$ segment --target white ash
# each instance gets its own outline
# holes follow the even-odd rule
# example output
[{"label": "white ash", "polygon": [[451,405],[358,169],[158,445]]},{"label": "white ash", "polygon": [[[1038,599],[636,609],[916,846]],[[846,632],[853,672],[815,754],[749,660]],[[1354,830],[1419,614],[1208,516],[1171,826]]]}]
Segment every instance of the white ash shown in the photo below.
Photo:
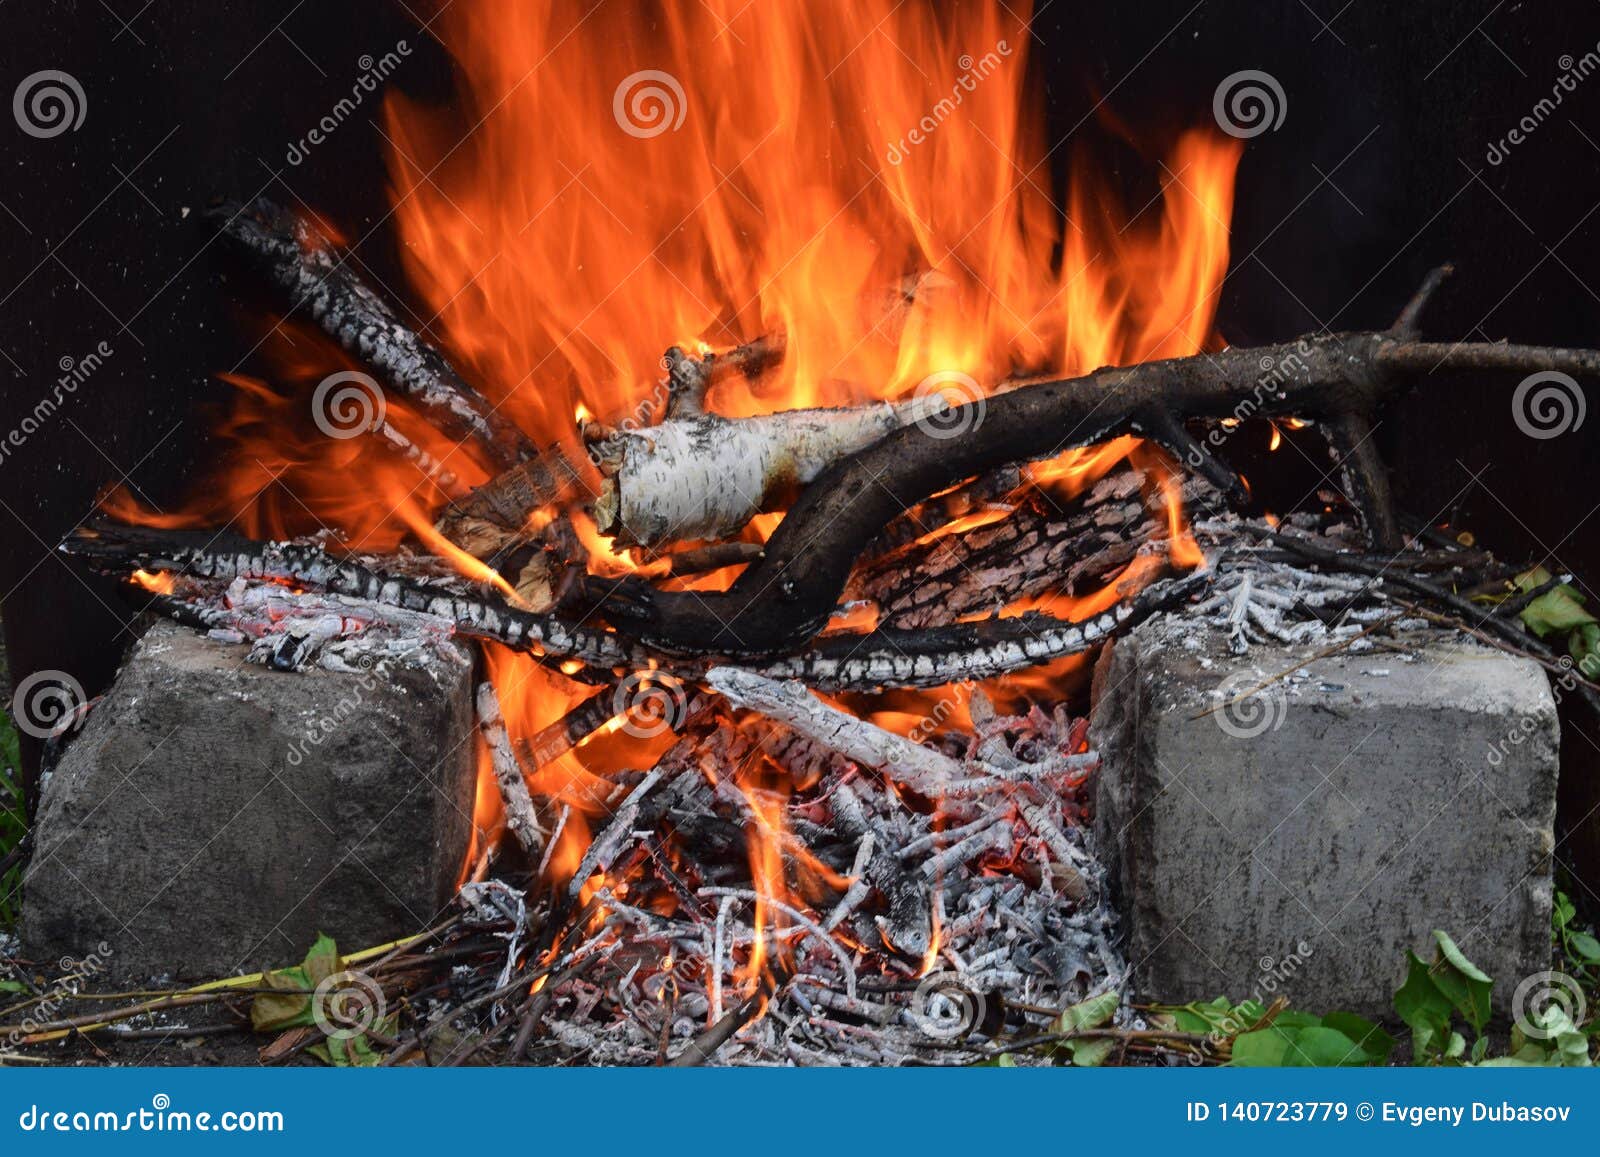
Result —
[{"label": "white ash", "polygon": [[428,666],[433,660],[438,642],[455,634],[455,624],[447,618],[347,595],[294,590],[280,584],[236,578],[222,588],[180,576],[174,580],[194,615],[208,627],[207,636],[220,642],[249,645],[248,661],[285,670],[302,670],[314,666],[347,674],[366,671],[380,665]]},{"label": "white ash", "polygon": [[[1202,626],[1224,630],[1233,654],[1244,655],[1253,646],[1340,645],[1357,654],[1375,646],[1364,634],[1375,624],[1386,621],[1393,631],[1427,629],[1426,620],[1399,617],[1381,578],[1341,573],[1325,573],[1312,565],[1277,561],[1270,546],[1249,546],[1251,525],[1233,515],[1196,522],[1192,531],[1214,562],[1215,576],[1204,598],[1166,617],[1193,623],[1197,630],[1188,646],[1196,651],[1206,645]],[[1351,545],[1338,527],[1319,533],[1316,540],[1331,550]]]},{"label": "white ash", "polygon": [[[1049,1019],[1018,1007],[1057,1008],[1120,986],[1127,975],[1100,865],[1081,819],[1084,785],[1094,760],[1068,749],[1073,722],[1065,713],[1003,717],[977,692],[973,711],[982,731],[908,759],[889,758],[907,741],[850,728],[847,736],[794,697],[741,674],[730,682],[775,710],[880,763],[877,769],[816,750],[822,773],[788,799],[784,895],[761,895],[742,839],[756,813],[740,791],[728,786],[738,768],[765,750],[793,753],[789,724],[732,722],[712,704],[710,725],[684,739],[617,801],[591,846],[605,845],[578,876],[611,864],[596,899],[605,915],[579,949],[551,961],[552,970],[566,969],[587,953],[594,966],[554,991],[530,1056],[538,1061],[649,1065],[673,1057],[754,991],[750,951],[762,945],[776,986],[765,1009],[717,1050],[711,1063],[734,1065],[965,1064],[984,1057],[1002,1037],[1045,1032]],[[898,783],[924,782],[931,774],[983,785],[960,798],[920,797]],[[917,915],[931,930],[931,950],[920,957],[904,952],[901,937]],[[830,863],[833,881],[802,897],[798,882],[806,861]],[[720,824],[740,841],[715,856],[705,837]],[[1041,766],[1047,775],[1019,775],[1015,769]],[[533,924],[550,915],[548,895]]]}]

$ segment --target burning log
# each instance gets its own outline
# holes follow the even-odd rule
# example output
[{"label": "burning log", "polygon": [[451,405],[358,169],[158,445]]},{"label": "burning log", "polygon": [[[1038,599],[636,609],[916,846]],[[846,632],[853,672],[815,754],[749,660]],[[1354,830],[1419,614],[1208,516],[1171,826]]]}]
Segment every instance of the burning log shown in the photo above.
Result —
[{"label": "burning log", "polygon": [[259,199],[248,205],[223,204],[211,212],[226,234],[267,271],[274,281],[292,296],[294,306],[308,303],[313,319],[344,348],[378,371],[390,386],[410,399],[441,433],[455,439],[471,439],[483,449],[492,464],[504,470],[535,454],[534,446],[522,432],[452,368],[442,354],[401,323],[390,306],[360,280],[344,259],[334,256],[331,243],[310,224],[269,200]]},{"label": "burning log", "polygon": [[518,739],[515,745],[518,756],[527,766],[537,769],[566,753],[622,713],[627,705],[618,703],[617,688],[601,689],[531,737]]},{"label": "burning log", "polygon": [[[1153,511],[1141,494],[1149,477],[1136,467],[1123,466],[1099,482],[1065,512],[1039,493],[1026,495],[996,512],[1001,515],[972,527],[919,540],[863,563],[851,576],[845,597],[873,603],[883,625],[911,629],[943,625],[977,613],[996,613],[1019,600],[1050,592],[1076,596],[1092,592],[1132,561],[1142,547],[1167,535],[1164,512]],[[1223,504],[1216,490],[1200,478],[1190,478],[1181,491],[1182,508],[1191,519],[1221,512]]]},{"label": "burning log", "polygon": [[623,544],[653,546],[671,540],[721,539],[737,533],[758,513],[775,509],[832,464],[867,447],[894,430],[925,420],[950,408],[943,397],[935,394],[850,409],[797,410],[737,420],[701,413],[634,430],[608,430],[589,449],[606,480],[593,509],[599,529]]},{"label": "burning log", "polygon": [[[575,658],[586,666],[571,676],[599,680],[611,671],[646,670],[654,666],[682,678],[698,678],[721,655],[666,655],[623,636],[557,616],[518,610],[502,598],[486,596],[458,576],[397,574],[377,569],[390,563],[369,557],[337,558],[307,543],[261,543],[226,534],[130,527],[101,520],[83,524],[59,548],[111,577],[125,578],[138,569],[153,574],[179,573],[224,584],[241,578],[296,585],[434,617],[466,636],[494,641],[538,655],[546,663]],[[918,631],[888,630],[823,636],[812,647],[762,666],[772,677],[795,678],[822,689],[931,686],[966,679],[986,678],[1093,648],[1166,606],[1196,592],[1207,580],[1205,573],[1154,584],[1091,619],[1073,624],[1040,614]],[[165,613],[180,613],[177,599],[165,597],[153,604]]]},{"label": "burning log", "polygon": [[749,671],[719,666],[708,671],[705,682],[735,705],[751,709],[803,734],[815,742],[862,765],[883,772],[898,783],[927,797],[938,798],[948,783],[962,776],[959,762],[820,701],[798,682],[778,682]]},{"label": "burning log", "polygon": [[499,702],[492,683],[486,682],[479,685],[475,696],[480,732],[488,747],[495,776],[504,808],[506,827],[530,856],[537,856],[545,845],[547,834],[540,822],[520,764],[511,744]]},{"label": "burning log", "polygon": [[[1550,369],[1591,377],[1600,375],[1600,352],[1486,344],[1436,344],[1384,331],[1306,338],[1296,344],[1217,353],[1100,370],[1081,378],[1024,385],[962,407],[950,421],[966,430],[960,438],[932,438],[914,425],[904,426],[823,472],[787,513],[759,559],[725,593],[670,592],[634,583],[611,594],[604,608],[620,629],[664,653],[772,656],[802,645],[822,631],[861,551],[901,512],[948,488],[1000,466],[1054,455],[1067,448],[1098,444],[1125,433],[1145,433],[1172,450],[1186,466],[1229,476],[1209,452],[1182,429],[1182,421],[1256,416],[1320,420],[1341,466],[1355,481],[1348,489],[1376,542],[1398,547],[1399,534],[1384,474],[1364,432],[1371,415],[1415,382],[1435,370]],[[1275,366],[1270,384],[1261,384],[1263,364]]]},{"label": "burning log", "polygon": [[[934,800],[976,795],[1003,785],[1042,781],[1052,777],[1078,775],[1093,767],[1098,757],[1092,752],[1063,755],[1032,763],[1007,756],[1003,765],[993,765],[980,754],[964,763],[822,702],[798,682],[782,683],[753,672],[720,666],[707,673],[706,683],[735,705],[754,710],[863,766],[875,769],[902,786]],[[994,782],[973,785],[972,778]]]},{"label": "burning log", "polygon": [[479,596],[473,584],[448,571],[391,572],[375,569],[396,562],[365,556],[334,557],[315,544],[260,542],[228,534],[141,528],[99,520],[83,524],[63,543],[61,549],[114,576],[124,577],[139,569],[153,574],[178,573],[224,583],[237,579],[260,580],[351,596],[375,605],[425,613],[451,624],[457,633],[561,658],[575,658],[600,668],[644,666],[645,656],[603,631],[572,625],[553,616],[518,611],[503,600]]}]

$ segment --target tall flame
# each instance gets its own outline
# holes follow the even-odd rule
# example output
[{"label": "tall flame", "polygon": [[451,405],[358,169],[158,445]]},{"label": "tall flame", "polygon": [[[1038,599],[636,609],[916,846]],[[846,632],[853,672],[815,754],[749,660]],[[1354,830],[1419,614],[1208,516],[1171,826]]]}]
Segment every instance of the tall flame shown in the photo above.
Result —
[{"label": "tall flame", "polygon": [[1082,372],[1103,365],[1199,351],[1211,338],[1216,290],[1224,273],[1237,141],[1210,133],[1184,134],[1161,169],[1160,208],[1130,222],[1095,185],[1075,182],[1062,215],[1054,200],[1036,102],[1026,97],[1027,4],[974,3],[938,9],[883,0],[817,3],[718,0],[653,7],[556,2],[535,13],[511,0],[457,0],[434,26],[460,64],[466,118],[394,95],[385,109],[396,213],[410,275],[453,348],[521,424],[549,439],[567,434],[578,405],[611,422],[658,412],[661,352],[673,344],[725,347],[775,331],[787,337],[785,362],[754,389],[739,381],[719,387],[713,406],[727,415],[900,396],[932,372],[958,371],[990,384],[1020,372]]},{"label": "tall flame", "polygon": [[[1207,131],[1179,135],[1130,215],[1097,172],[1077,165],[1065,195],[1055,193],[1039,101],[1029,85],[1030,5],[1016,0],[975,0],[940,6],[894,0],[704,0],[666,5],[454,0],[429,24],[458,62],[459,99],[437,107],[391,92],[383,112],[396,223],[408,276],[436,337],[473,382],[540,443],[574,438],[574,416],[614,424],[655,421],[664,403],[660,357],[669,346],[722,349],[770,333],[785,337],[784,361],[753,384],[737,377],[714,388],[710,408],[729,416],[904,396],[931,374],[967,374],[983,390],[1032,374],[1067,374],[1214,348],[1216,299],[1226,268],[1238,141]],[[235,523],[246,534],[280,536],[337,526],[358,549],[389,549],[409,533],[505,592],[505,581],[442,540],[430,526],[440,498],[410,465],[356,441],[317,436],[302,405],[313,381],[350,363],[320,335],[275,326],[280,382],[228,377],[238,392],[224,435],[236,445],[227,474],[180,513],[142,511],[124,494],[112,504],[122,517],[172,525]],[[569,881],[615,798],[614,768],[647,766],[672,737],[639,739],[610,727],[531,773],[530,788],[563,823],[546,865],[547,882]],[[491,646],[486,657],[514,738],[529,738],[577,703],[584,689],[529,657]],[[764,896],[791,895],[784,876],[819,871],[786,851],[785,791],[764,774],[735,783],[749,804],[752,871]],[[1122,438],[1032,466],[1031,481],[1070,493],[1092,482],[1138,445]],[[484,467],[390,397],[388,420],[470,487],[488,479]],[[1159,475],[1174,559],[1195,562],[1172,478]],[[1045,597],[1028,605],[1078,615],[1116,600],[1121,581],[1088,598]],[[579,516],[575,525],[603,571],[635,568]],[[485,844],[499,818],[486,752],[478,818]],[[784,916],[763,908],[756,952],[781,951]],[[915,733],[916,696],[884,702],[880,719]],[[1060,682],[1083,666],[1075,659],[1032,677]],[[754,529],[764,538],[781,515],[767,514]],[[747,983],[772,962],[747,960]],[[1122,581],[1155,564],[1142,555]]]}]

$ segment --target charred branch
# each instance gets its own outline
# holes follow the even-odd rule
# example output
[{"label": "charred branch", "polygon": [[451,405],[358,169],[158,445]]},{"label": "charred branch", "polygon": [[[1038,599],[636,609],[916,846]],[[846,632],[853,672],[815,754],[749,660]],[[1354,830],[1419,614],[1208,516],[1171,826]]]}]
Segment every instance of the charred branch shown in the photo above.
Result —
[{"label": "charred branch", "polygon": [[755,339],[722,354],[711,353],[697,359],[678,347],[669,348],[663,360],[666,369],[669,398],[665,416],[669,419],[694,417],[704,413],[706,396],[712,386],[736,374],[754,379],[782,360],[786,347],[784,336],[780,334]]},{"label": "charred branch", "polygon": [[246,205],[224,204],[211,212],[225,234],[249,255],[292,299],[293,307],[308,306],[314,321],[346,350],[376,370],[390,387],[410,399],[442,435],[479,444],[492,464],[503,470],[534,454],[534,447],[518,428],[454,370],[441,353],[399,321],[393,309],[358,277],[344,258],[335,255],[331,242],[307,222],[265,198]]},{"label": "charred branch", "polygon": [[[313,544],[261,543],[227,534],[147,529],[100,521],[80,527],[59,548],[109,577],[125,578],[134,570],[189,575],[224,585],[238,578],[291,584],[433,617],[464,636],[496,642],[534,654],[547,664],[575,658],[585,665],[571,677],[597,681],[625,671],[658,669],[681,678],[697,679],[723,655],[680,657],[657,653],[629,638],[553,615],[520,610],[458,577],[397,575],[380,569],[387,560],[364,557],[336,558]],[[889,686],[931,686],[968,678],[986,678],[1092,648],[1203,587],[1207,573],[1154,584],[1095,618],[1073,623],[1038,614],[920,631],[882,629],[867,633],[823,636],[811,647],[761,666],[763,673],[782,678],[798,678],[817,688],[861,690]],[[152,608],[210,628],[226,623],[176,597],[166,596],[151,601]]]},{"label": "charred branch", "polygon": [[480,732],[489,750],[492,765],[504,809],[506,826],[529,856],[537,857],[544,846],[547,834],[539,819],[521,767],[513,750],[499,701],[492,683],[483,682],[476,691],[476,704]]}]

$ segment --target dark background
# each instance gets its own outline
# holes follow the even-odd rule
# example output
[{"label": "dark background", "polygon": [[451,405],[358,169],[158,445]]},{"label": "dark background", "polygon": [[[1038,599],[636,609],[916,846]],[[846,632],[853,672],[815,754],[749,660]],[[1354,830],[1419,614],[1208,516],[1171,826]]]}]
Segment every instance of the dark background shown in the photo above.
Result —
[{"label": "dark background", "polygon": [[[69,670],[94,692],[116,668],[127,612],[113,589],[84,579],[50,550],[108,484],[126,479],[158,504],[175,495],[204,453],[207,425],[196,406],[221,394],[213,373],[238,367],[254,341],[235,309],[237,277],[198,212],[212,197],[263,195],[316,210],[360,238],[387,213],[375,97],[300,166],[286,166],[285,150],[349,91],[363,53],[379,57],[406,36],[416,49],[391,80],[413,94],[445,100],[451,63],[420,26],[430,9],[389,0],[265,4],[190,0],[10,0],[0,8],[0,96],[41,68],[69,71],[87,92],[87,116],[79,131],[37,141],[0,115],[0,425],[11,429],[56,380],[58,363],[107,342],[114,353],[29,443],[0,462],[0,596],[13,679],[40,667]],[[1045,86],[1058,167],[1074,156],[1147,175],[1128,148],[1107,145],[1119,125],[1144,142],[1208,117],[1220,79],[1244,68],[1272,73],[1288,97],[1284,124],[1250,141],[1241,172],[1220,328],[1237,345],[1283,340],[1312,330],[1386,327],[1429,267],[1450,259],[1460,270],[1424,321],[1430,337],[1596,346],[1600,335],[1600,74],[1588,78],[1502,165],[1489,165],[1485,152],[1549,93],[1569,57],[1600,48],[1600,6],[1593,2],[1273,0],[1080,4],[1053,0],[1035,18],[1032,66]],[[1539,442],[1511,424],[1510,380],[1436,378],[1389,414],[1378,435],[1404,508],[1425,517],[1451,516],[1504,556],[1531,556],[1600,584],[1600,523],[1588,465],[1600,447],[1600,415],[1563,437]],[[1592,807],[1593,722],[1568,715],[1567,810],[1574,821]],[[363,269],[392,288],[402,285],[389,229],[379,226],[356,254]]]}]

